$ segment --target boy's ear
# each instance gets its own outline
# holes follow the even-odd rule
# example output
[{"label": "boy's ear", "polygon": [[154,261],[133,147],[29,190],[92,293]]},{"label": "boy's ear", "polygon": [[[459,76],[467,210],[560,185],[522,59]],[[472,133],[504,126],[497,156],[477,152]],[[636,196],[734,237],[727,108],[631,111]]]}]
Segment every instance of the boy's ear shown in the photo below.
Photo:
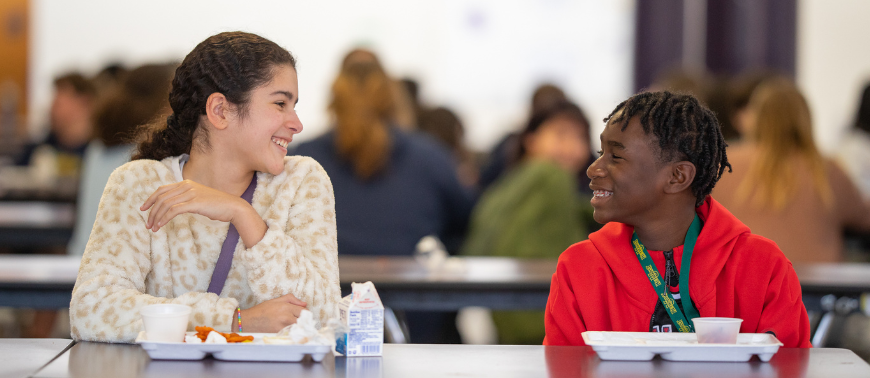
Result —
[{"label": "boy's ear", "polygon": [[686,161],[679,161],[670,164],[671,166],[671,176],[665,191],[670,194],[673,194],[681,192],[689,188],[693,182],[696,174],[696,168],[693,163]]},{"label": "boy's ear", "polygon": [[230,104],[224,95],[218,92],[214,92],[208,97],[206,105],[206,117],[211,124],[217,129],[222,130],[228,127],[229,123],[229,116]]}]

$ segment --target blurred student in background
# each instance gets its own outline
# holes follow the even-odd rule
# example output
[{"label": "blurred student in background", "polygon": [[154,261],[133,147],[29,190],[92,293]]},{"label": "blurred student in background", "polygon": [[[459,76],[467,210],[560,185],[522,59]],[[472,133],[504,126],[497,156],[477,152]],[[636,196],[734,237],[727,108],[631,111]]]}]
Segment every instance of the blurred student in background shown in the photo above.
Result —
[{"label": "blurred student in background", "polygon": [[[75,193],[82,163],[82,157],[93,132],[92,127],[91,113],[97,98],[97,89],[92,81],[78,72],[62,74],[53,81],[55,91],[50,110],[50,127],[48,135],[42,141],[26,145],[16,159],[15,164],[21,166],[30,166],[31,178],[35,180],[39,177],[53,179],[60,176],[70,180],[62,184],[52,181],[52,187],[59,187],[63,193]],[[53,310],[36,310],[31,317],[31,322],[23,328],[24,337],[45,338],[52,334],[57,316],[57,312]]]},{"label": "blurred student in background", "polygon": [[424,107],[421,102],[419,93],[420,89],[419,90],[420,85],[415,79],[408,77],[404,77],[398,81],[398,82],[402,88],[406,98],[408,99],[409,107],[413,111],[415,119],[419,118],[419,116]]},{"label": "blurred student in background", "polygon": [[[461,240],[472,206],[472,196],[459,182],[454,161],[446,149],[428,136],[401,130],[392,119],[396,104],[393,83],[373,53],[365,50],[354,50],[345,57],[338,76],[333,83],[330,110],[334,116],[335,128],[324,135],[299,146],[291,154],[310,156],[319,162],[327,172],[334,186],[338,235],[338,250],[340,255],[376,255],[409,256],[414,253],[417,244],[424,236],[433,235],[439,237],[450,251]],[[411,342],[426,343],[460,342],[455,325],[455,313],[425,313],[407,311]]]},{"label": "blurred student in background", "polygon": [[103,67],[91,80],[98,94],[99,94],[97,104],[103,101],[105,97],[113,95],[119,85],[129,72],[128,68],[118,62],[112,62]]},{"label": "blurred student in background", "polygon": [[740,132],[732,125],[731,108],[731,91],[732,81],[726,76],[718,77],[704,71],[692,70],[681,67],[673,67],[659,72],[648,91],[668,91],[675,93],[692,95],[702,104],[711,110],[716,117],[724,137],[728,141],[740,139]]},{"label": "blurred student in background", "polygon": [[[463,248],[463,254],[528,258],[556,258],[571,245],[587,238],[590,225],[595,223],[592,217],[593,210],[590,204],[591,194],[581,195],[576,177],[587,169],[594,158],[591,152],[588,120],[580,108],[572,103],[564,102],[534,116],[520,136],[520,146],[512,168],[490,187],[483,195],[474,210],[467,240]],[[492,314],[497,328],[500,342],[504,344],[541,344],[545,335],[543,311],[499,311]]]},{"label": "blurred student in background", "polygon": [[750,99],[753,93],[761,83],[778,77],[771,72],[761,71],[760,72],[748,73],[732,79],[728,90],[730,98],[726,115],[718,118],[726,120],[729,128],[727,134],[723,123],[723,135],[730,144],[739,140],[741,136],[746,135],[749,131],[749,127],[748,123],[751,122],[751,112],[749,106]]},{"label": "blurred student in background", "polygon": [[29,165],[33,163],[33,157],[39,153],[53,153],[56,160],[57,173],[66,176],[77,176],[85,149],[92,136],[92,128],[91,115],[96,96],[96,90],[92,82],[79,73],[69,73],[54,79],[55,92],[50,111],[50,131],[46,138],[40,142],[27,145],[16,160],[16,165]]},{"label": "blurred student in background", "polygon": [[[480,190],[484,191],[501,177],[507,170],[510,164],[517,155],[521,143],[519,132],[511,132],[502,139],[492,150],[489,154],[488,160],[485,165],[481,170],[478,185]],[[557,86],[549,83],[540,85],[534,92],[532,96],[530,112],[529,118],[533,118],[536,114],[544,112],[559,104],[568,100],[563,90]],[[585,173],[581,174],[585,177]]]},{"label": "blurred student in background", "polygon": [[121,81],[120,85],[111,89],[102,102],[98,105],[93,117],[96,138],[88,145],[84,155],[80,188],[78,195],[75,229],[68,247],[68,255],[82,255],[95,220],[100,199],[110,175],[114,170],[129,161],[135,146],[133,142],[137,126],[145,124],[159,116],[166,116],[169,110],[168,95],[176,64],[147,64],[130,71]]},{"label": "blurred student in background", "polygon": [[[108,75],[107,68],[95,77],[94,85],[101,88],[101,100],[97,101],[92,117],[95,137],[86,147],[82,161],[79,188],[77,195],[76,218],[72,237],[67,246],[67,254],[82,256],[96,218],[99,202],[111,174],[117,168],[129,161],[135,147],[132,143],[137,126],[144,124],[168,110],[168,96],[175,65],[145,65],[127,73],[112,69],[117,75]],[[49,337],[52,333],[58,313],[53,310],[39,310],[34,313],[32,325],[26,329],[24,334],[32,337]],[[120,83],[112,83],[116,79]]]},{"label": "blurred student in background", "polygon": [[870,83],[868,83],[863,90],[854,124],[845,137],[842,142],[837,156],[838,161],[859,189],[865,199],[870,199]]},{"label": "blurred student in background", "polygon": [[332,101],[330,107],[335,123],[334,129],[311,141],[301,144],[290,153],[312,157],[324,167],[332,181],[335,189],[339,253],[347,255],[411,255],[420,239],[428,235],[436,235],[443,240],[464,232],[472,205],[471,195],[458,182],[453,160],[447,150],[435,141],[421,134],[399,130],[390,120],[395,105],[391,82],[374,53],[364,50],[354,50],[345,57],[339,74],[332,87]]},{"label": "blurred student in background", "polygon": [[714,81],[712,77],[706,72],[685,69],[681,67],[673,67],[659,72],[649,89],[650,92],[666,90],[675,93],[689,94],[698,99],[702,104],[706,104],[709,100],[710,95],[713,89]]},{"label": "blurred student in background", "polygon": [[763,82],[751,96],[746,120],[745,143],[728,147],[728,155],[734,172],[723,175],[712,195],[755,233],[775,241],[790,261],[799,263],[822,262],[835,262],[843,259],[843,230],[847,227],[870,231],[870,205],[862,199],[856,187],[837,165],[821,156],[814,142],[809,108],[805,99],[793,83],[781,77]]},{"label": "blurred student in background", "polygon": [[457,163],[457,174],[460,181],[465,187],[473,187],[477,184],[479,173],[473,154],[467,149],[464,143],[465,130],[462,123],[457,115],[452,111],[445,107],[439,107],[432,109],[420,109],[417,113],[418,130],[428,134],[444,144],[452,153]]},{"label": "blurred student in background", "polygon": [[478,162],[473,153],[467,149],[464,143],[465,129],[459,117],[450,109],[446,107],[433,107],[424,106],[419,97],[420,85],[416,80],[407,77],[400,80],[405,96],[400,96],[410,100],[410,107],[414,112],[416,129],[433,137],[449,149],[457,163],[457,172],[460,182],[465,186],[471,188],[476,187],[479,177],[479,171]]}]

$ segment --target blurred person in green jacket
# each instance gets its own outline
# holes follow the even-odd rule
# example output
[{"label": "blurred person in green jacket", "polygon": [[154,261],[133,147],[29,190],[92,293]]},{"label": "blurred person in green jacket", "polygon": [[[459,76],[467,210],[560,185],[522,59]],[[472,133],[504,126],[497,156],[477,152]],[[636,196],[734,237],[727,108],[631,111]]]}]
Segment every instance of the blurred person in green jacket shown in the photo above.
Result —
[{"label": "blurred person in green jacket", "polygon": [[[578,179],[594,159],[590,145],[589,124],[582,110],[576,104],[564,102],[548,111],[533,116],[520,136],[520,144],[512,168],[483,194],[472,214],[468,236],[462,250],[465,255],[497,256],[523,258],[556,258],[569,246],[587,238],[589,232],[597,228],[592,216],[588,186]],[[493,319],[498,330],[499,342],[503,344],[541,344],[544,337],[544,311],[493,311]]]}]

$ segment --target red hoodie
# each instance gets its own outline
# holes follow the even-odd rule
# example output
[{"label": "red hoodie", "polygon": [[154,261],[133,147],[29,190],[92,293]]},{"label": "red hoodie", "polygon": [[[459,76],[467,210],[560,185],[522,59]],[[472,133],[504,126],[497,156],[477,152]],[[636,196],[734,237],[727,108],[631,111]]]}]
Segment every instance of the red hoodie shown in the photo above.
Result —
[{"label": "red hoodie", "polygon": [[[772,332],[787,347],[811,347],[809,340],[810,330],[807,313],[802,301],[800,284],[792,266],[774,242],[754,234],[720,204],[708,196],[705,202],[695,210],[704,222],[693,253],[689,293],[702,317],[731,317],[743,319],[740,333],[757,333]],[[573,245],[561,254],[556,272],[553,276],[545,317],[546,334],[544,345],[585,345],[580,334],[586,330],[604,331],[648,332],[658,298],[630,245],[633,227],[612,221],[582,242]],[[660,273],[665,271],[665,259],[661,251],[649,251]],[[683,246],[674,249],[674,259],[679,270]]]}]

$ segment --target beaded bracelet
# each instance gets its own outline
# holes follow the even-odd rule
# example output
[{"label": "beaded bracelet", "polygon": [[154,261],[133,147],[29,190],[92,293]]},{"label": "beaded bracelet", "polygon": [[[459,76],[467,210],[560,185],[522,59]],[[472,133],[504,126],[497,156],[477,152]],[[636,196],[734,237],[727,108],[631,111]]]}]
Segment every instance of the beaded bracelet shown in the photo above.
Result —
[{"label": "beaded bracelet", "polygon": [[238,320],[238,332],[242,332],[242,322],[241,311],[240,307],[237,308]]}]

